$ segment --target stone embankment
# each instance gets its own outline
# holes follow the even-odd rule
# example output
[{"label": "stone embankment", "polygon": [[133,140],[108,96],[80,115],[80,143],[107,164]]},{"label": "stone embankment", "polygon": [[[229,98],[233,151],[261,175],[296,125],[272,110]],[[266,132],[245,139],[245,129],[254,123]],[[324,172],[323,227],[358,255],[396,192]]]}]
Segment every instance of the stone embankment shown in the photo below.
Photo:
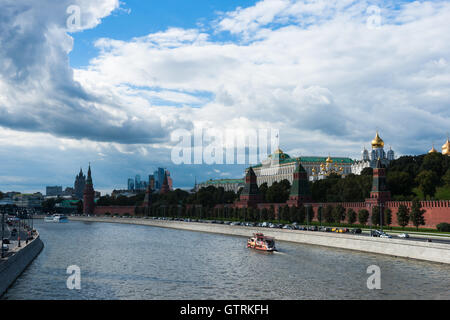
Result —
[{"label": "stone embankment", "polygon": [[13,254],[4,259],[0,259],[0,296],[2,296],[7,290],[37,256],[40,253],[44,246],[44,245],[38,233],[35,238],[27,244],[26,241],[22,241],[21,247],[15,247],[12,252]]}]

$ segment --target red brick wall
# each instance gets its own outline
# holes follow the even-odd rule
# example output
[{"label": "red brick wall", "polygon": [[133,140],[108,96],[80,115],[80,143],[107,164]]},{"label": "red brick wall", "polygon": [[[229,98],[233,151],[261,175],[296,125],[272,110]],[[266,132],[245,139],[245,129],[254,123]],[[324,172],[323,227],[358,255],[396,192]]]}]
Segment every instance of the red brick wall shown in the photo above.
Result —
[{"label": "red brick wall", "polygon": [[110,213],[111,215],[115,215],[117,214],[122,216],[126,214],[127,213],[132,216],[135,215],[135,207],[133,206],[96,206],[95,209],[94,214],[97,215],[103,215],[107,213]]}]

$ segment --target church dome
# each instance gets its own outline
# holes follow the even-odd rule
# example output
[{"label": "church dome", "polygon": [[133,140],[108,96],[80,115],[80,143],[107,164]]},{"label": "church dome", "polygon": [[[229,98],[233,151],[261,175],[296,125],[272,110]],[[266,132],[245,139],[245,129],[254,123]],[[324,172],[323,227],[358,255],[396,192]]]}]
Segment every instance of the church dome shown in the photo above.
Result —
[{"label": "church dome", "polygon": [[446,142],[442,147],[442,154],[446,155],[450,155],[450,142],[448,137]]},{"label": "church dome", "polygon": [[326,160],[327,163],[332,163],[333,161],[329,155],[328,158]]},{"label": "church dome", "polygon": [[372,148],[383,148],[384,146],[384,142],[380,137],[378,133],[378,130],[375,137],[372,141],[371,144],[372,144]]},{"label": "church dome", "polygon": [[434,144],[431,150],[430,149],[428,153],[430,154],[433,153],[437,153],[438,151],[434,148]]}]

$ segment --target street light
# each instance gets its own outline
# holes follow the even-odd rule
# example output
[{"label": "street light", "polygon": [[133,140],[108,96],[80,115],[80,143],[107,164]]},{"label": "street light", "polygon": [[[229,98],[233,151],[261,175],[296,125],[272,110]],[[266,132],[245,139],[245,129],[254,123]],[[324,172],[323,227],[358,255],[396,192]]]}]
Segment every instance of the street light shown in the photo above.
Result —
[{"label": "street light", "polygon": [[5,213],[5,209],[6,208],[2,207],[2,242],[1,240],[2,244],[1,253],[1,258],[4,258],[4,249],[3,245],[4,235],[4,221]]},{"label": "street light", "polygon": [[380,214],[380,229],[382,233],[383,231],[383,217],[384,209],[383,211],[384,205],[384,203],[380,203],[380,209],[381,207]]}]

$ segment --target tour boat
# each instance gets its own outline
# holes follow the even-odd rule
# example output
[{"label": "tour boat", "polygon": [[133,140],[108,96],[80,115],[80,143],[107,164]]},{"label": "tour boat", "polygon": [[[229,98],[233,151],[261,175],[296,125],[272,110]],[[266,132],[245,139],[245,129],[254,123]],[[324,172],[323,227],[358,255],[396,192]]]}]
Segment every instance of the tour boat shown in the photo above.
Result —
[{"label": "tour boat", "polygon": [[46,216],[44,219],[45,222],[50,222],[63,223],[68,222],[68,217],[64,215],[59,214],[55,214],[51,216]]},{"label": "tour boat", "polygon": [[44,219],[45,222],[54,222],[54,216],[52,215],[50,216],[46,216]]},{"label": "tour boat", "polygon": [[247,244],[247,248],[250,248],[258,250],[272,252],[277,250],[275,247],[275,241],[273,237],[264,236],[262,233],[254,233],[253,236],[248,239]]}]

